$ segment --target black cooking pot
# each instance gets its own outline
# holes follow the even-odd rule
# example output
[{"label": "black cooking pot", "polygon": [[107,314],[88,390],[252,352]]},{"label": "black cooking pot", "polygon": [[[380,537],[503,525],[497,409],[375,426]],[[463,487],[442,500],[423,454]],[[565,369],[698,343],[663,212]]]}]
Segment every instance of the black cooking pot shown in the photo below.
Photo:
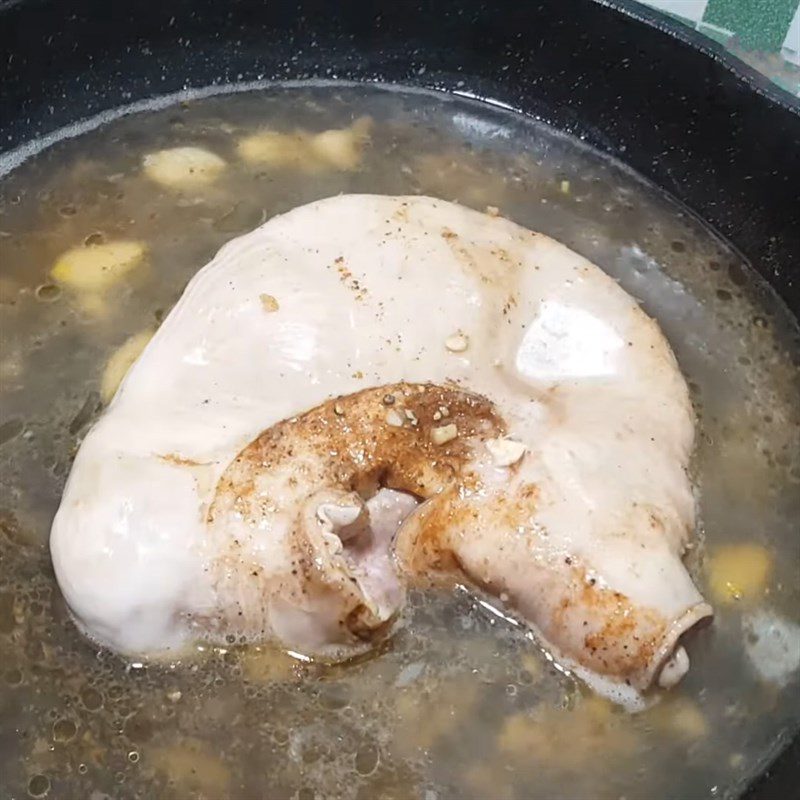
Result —
[{"label": "black cooking pot", "polygon": [[[64,125],[122,105],[188,88],[266,79],[331,78],[402,83],[464,93],[501,102],[578,136],[631,166],[688,207],[735,245],[799,316],[800,309],[800,103],[707,39],[625,0],[551,0],[547,2],[354,0],[334,6],[329,0],[272,1],[266,0],[143,0],[124,4],[95,0],[0,0],[0,150],[10,150],[39,140]],[[800,780],[800,736],[749,789],[748,798],[789,797]]]}]

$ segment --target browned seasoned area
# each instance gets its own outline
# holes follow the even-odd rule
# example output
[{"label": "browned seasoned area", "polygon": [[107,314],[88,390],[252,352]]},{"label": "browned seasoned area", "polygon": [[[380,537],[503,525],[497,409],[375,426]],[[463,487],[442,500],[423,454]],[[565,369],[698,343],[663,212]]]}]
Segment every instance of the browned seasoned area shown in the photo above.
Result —
[{"label": "browned seasoned area", "polygon": [[572,628],[575,632],[574,646],[582,649],[582,665],[600,674],[612,675],[636,685],[648,681],[652,671],[654,657],[667,632],[668,620],[655,609],[635,604],[626,595],[600,585],[579,563],[573,563],[568,573],[563,595],[552,617],[553,628]]},{"label": "browned seasoned area", "polygon": [[255,476],[275,472],[291,464],[291,471],[285,478],[288,489],[301,484],[315,490],[331,485],[369,497],[381,486],[412,493],[422,498],[431,497],[464,473],[469,462],[475,438],[487,439],[502,435],[505,427],[490,400],[450,385],[396,383],[370,389],[330,400],[302,415],[285,420],[265,431],[240,453],[221,478],[209,516],[211,522],[227,502],[241,502],[253,492]]}]

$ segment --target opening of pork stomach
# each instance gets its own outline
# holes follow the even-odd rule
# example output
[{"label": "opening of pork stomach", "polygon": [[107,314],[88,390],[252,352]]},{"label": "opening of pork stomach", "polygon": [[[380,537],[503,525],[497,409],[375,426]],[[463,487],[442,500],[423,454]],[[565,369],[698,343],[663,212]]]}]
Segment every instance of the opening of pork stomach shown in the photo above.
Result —
[{"label": "opening of pork stomach", "polygon": [[[686,471],[693,441],[693,420],[686,385],[660,329],[617,284],[592,264],[553,240],[500,218],[430,198],[349,195],[305,205],[230,243],[195,277],[127,377],[109,408],[81,445],[52,530],[51,547],[57,579],[75,616],[90,636],[122,652],[138,656],[179,649],[199,637],[224,642],[232,635],[276,640],[296,651],[342,658],[388,633],[403,601],[402,583],[446,574],[491,592],[537,631],[545,645],[600,689],[673,683],[689,667],[679,637],[710,612],[681,561],[694,527],[693,495]],[[365,378],[383,388],[362,391]],[[389,543],[398,525],[394,558]]]},{"label": "opening of pork stomach", "polygon": [[[210,564],[220,615],[213,623],[220,632],[255,639],[274,638],[293,651],[332,658],[349,656],[386,633],[402,605],[404,593],[393,562],[392,544],[397,528],[421,500],[439,494],[472,460],[472,446],[477,436],[497,434],[501,428],[487,401],[469,393],[434,385],[391,384],[331,400],[299,416],[277,424],[260,435],[236,457],[220,479],[209,515]],[[447,408],[450,424],[461,427],[461,437],[438,445],[435,431],[440,408]]]},{"label": "opening of pork stomach", "polygon": [[[211,558],[217,611],[200,620],[193,618],[199,633],[218,642],[231,636],[250,642],[270,640],[299,655],[335,661],[357,655],[388,634],[403,605],[405,593],[392,559],[391,544],[399,524],[418,503],[409,495],[381,488],[366,501],[356,492],[326,487],[297,502],[296,509],[263,510],[263,501],[244,511],[240,501],[223,512],[224,500],[219,497],[209,534],[217,539],[220,554]],[[254,478],[257,493],[268,482]]]}]

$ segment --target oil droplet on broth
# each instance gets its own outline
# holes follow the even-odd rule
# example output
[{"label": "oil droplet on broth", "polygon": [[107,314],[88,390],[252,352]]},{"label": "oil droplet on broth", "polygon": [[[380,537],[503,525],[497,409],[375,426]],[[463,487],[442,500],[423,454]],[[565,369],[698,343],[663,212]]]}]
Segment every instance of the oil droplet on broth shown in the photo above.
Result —
[{"label": "oil droplet on broth", "polygon": [[373,745],[365,745],[356,752],[355,759],[355,769],[361,775],[368,775],[376,770],[379,760],[380,754],[378,748]]},{"label": "oil droplet on broth", "polygon": [[[780,730],[800,715],[797,681],[770,691],[772,706],[759,705],[763,690],[744,657],[742,608],[790,617],[799,588],[785,556],[792,540],[800,441],[797,331],[780,306],[755,290],[751,273],[718,239],[618,166],[537,124],[461,100],[361,87],[330,89],[309,87],[216,97],[123,119],[51,148],[4,178],[0,203],[0,224],[21,246],[0,239],[0,325],[8,340],[0,354],[0,489],[12,500],[15,518],[31,520],[31,536],[0,523],[0,635],[12,645],[0,702],[33,737],[18,741],[0,788],[37,797],[52,795],[51,779],[64,796],[90,796],[99,771],[141,796],[210,797],[245,787],[251,795],[341,798],[488,796],[502,786],[512,795],[545,798],[650,794],[672,799],[697,793],[697,786],[730,787],[754,768]],[[582,692],[541,655],[524,631],[498,623],[462,594],[412,594],[407,623],[386,652],[345,668],[298,664],[270,647],[238,647],[194,662],[128,671],[123,660],[95,649],[80,636],[57,599],[32,598],[53,585],[44,542],[70,460],[103,400],[107,403],[154,322],[160,322],[197,269],[230,237],[296,205],[343,191],[432,194],[496,212],[555,237],[609,271],[660,320],[690,382],[702,421],[695,467],[709,556],[732,544],[758,546],[771,557],[767,571],[733,553],[708,579],[724,587],[733,581],[748,601],[721,604],[713,634],[692,645],[693,668],[683,688],[651,712],[630,719]],[[161,162],[160,184],[141,167],[146,154],[201,144],[208,173],[196,180],[192,158]],[[68,710],[56,703],[49,674],[69,684],[76,699]],[[241,142],[258,134],[258,165],[236,155]],[[263,132],[303,131],[299,144]],[[726,717],[730,696],[740,697],[743,713]],[[70,254],[52,279],[48,274],[63,254]],[[353,123],[369,116],[369,130]]]},{"label": "oil droplet on broth", "polygon": [[74,722],[68,719],[60,719],[53,725],[53,737],[54,741],[62,743],[68,742],[74,737],[77,732],[77,728]]}]

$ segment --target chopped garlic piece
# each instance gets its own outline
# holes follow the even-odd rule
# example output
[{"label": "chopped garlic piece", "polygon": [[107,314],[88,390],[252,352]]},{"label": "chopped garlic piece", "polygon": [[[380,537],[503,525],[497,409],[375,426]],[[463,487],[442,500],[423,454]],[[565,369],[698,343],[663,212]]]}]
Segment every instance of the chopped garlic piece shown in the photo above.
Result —
[{"label": "chopped garlic piece", "polygon": [[313,136],[310,141],[311,152],[327,165],[342,171],[355,169],[360,162],[361,148],[360,144],[349,128],[344,130],[329,130]]},{"label": "chopped garlic piece", "polygon": [[486,446],[492,456],[492,460],[495,466],[500,467],[508,467],[518,462],[523,456],[527,448],[523,443],[514,440],[503,438],[487,440]]},{"label": "chopped garlic piece", "polygon": [[365,117],[357,120],[348,128],[327,130],[317,134],[301,131],[288,134],[267,130],[243,138],[238,144],[238,154],[247,162],[278,167],[293,167],[312,172],[327,169],[334,169],[343,171],[356,169],[360,163],[362,150],[369,138],[371,119]]},{"label": "chopped garlic piece", "polygon": [[499,210],[497,206],[488,205],[485,210],[487,215],[494,217],[499,216]]},{"label": "chopped garlic piece", "polygon": [[129,370],[147,345],[154,333],[150,328],[128,338],[112,355],[106,364],[101,381],[100,395],[104,403],[108,403],[115,395],[119,386]]},{"label": "chopped garlic piece", "polygon": [[166,187],[178,189],[193,188],[213,182],[226,167],[226,162],[214,153],[198,147],[179,147],[159,151],[146,155],[143,160],[144,172],[152,180]]},{"label": "chopped garlic piece", "polygon": [[762,594],[772,569],[772,557],[764,547],[754,543],[743,543],[719,547],[712,553],[709,563],[709,585],[715,601],[720,604],[729,604],[736,601],[753,599]]},{"label": "chopped garlic piece", "polygon": [[390,426],[397,427],[403,427],[405,423],[405,418],[401,413],[394,409],[390,409],[387,413],[386,417],[386,421]]},{"label": "chopped garlic piece", "polygon": [[50,273],[53,279],[74,289],[86,292],[102,292],[120,280],[140,263],[145,253],[145,248],[141,243],[133,241],[113,241],[103,244],[77,247],[67,251],[58,258]]},{"label": "chopped garlic piece", "polygon": [[431,439],[434,444],[441,445],[446,443],[454,439],[458,436],[458,433],[456,425],[451,423],[447,425],[431,429]]},{"label": "chopped garlic piece", "polygon": [[275,312],[279,310],[279,304],[277,300],[274,296],[267,294],[261,294],[260,298],[263,309],[269,313]]},{"label": "chopped garlic piece", "polygon": [[709,722],[695,701],[685,697],[677,697],[668,700],[651,712],[658,726],[681,738],[689,740],[703,738],[709,734]]},{"label": "chopped garlic piece", "polygon": [[239,142],[237,149],[239,155],[244,161],[254,164],[262,164],[275,167],[283,167],[287,166],[300,167],[307,159],[307,150],[306,137],[301,133],[287,134],[267,130],[246,137]]},{"label": "chopped garlic piece", "polygon": [[362,150],[369,137],[372,121],[369,117],[362,117],[355,121],[349,128],[328,130],[314,136],[309,141],[311,151],[325,165],[341,171],[352,170],[359,166]]},{"label": "chopped garlic piece", "polygon": [[448,337],[445,341],[445,345],[446,349],[452,352],[464,352],[468,347],[469,341],[467,336],[459,332]]}]

